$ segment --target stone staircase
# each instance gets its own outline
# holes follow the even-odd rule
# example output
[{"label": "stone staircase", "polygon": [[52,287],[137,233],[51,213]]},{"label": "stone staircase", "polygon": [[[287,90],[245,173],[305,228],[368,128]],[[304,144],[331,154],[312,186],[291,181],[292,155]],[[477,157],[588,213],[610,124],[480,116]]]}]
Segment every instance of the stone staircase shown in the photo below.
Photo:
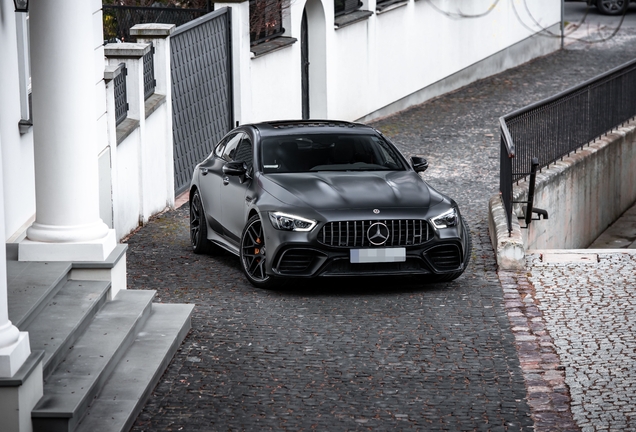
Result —
[{"label": "stone staircase", "polygon": [[50,432],[65,431],[128,431],[190,328],[190,317],[194,305],[168,304],[153,304],[154,291],[121,290],[111,299],[110,281],[71,280],[72,263],[19,262],[12,244],[7,246],[7,262],[9,318],[21,331],[28,331],[32,354],[29,363],[37,362],[41,357],[44,381],[43,395],[31,413],[33,430]]}]

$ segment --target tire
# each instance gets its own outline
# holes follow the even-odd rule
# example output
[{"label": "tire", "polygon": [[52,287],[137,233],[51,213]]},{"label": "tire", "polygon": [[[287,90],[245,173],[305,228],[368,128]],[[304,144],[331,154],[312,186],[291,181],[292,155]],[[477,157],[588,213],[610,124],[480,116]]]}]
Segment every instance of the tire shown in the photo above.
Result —
[{"label": "tire", "polygon": [[270,288],[277,285],[278,281],[273,277],[266,273],[267,258],[265,240],[262,224],[259,215],[255,215],[249,219],[242,233],[240,247],[240,261],[242,270],[250,283],[257,288]]},{"label": "tire", "polygon": [[467,246],[464,257],[464,265],[462,269],[458,271],[435,276],[433,280],[435,282],[449,282],[454,280],[461,276],[464,272],[468,266],[472,252],[472,240],[469,228],[463,217],[464,216],[460,216],[465,233],[467,241]]},{"label": "tire", "polygon": [[596,6],[600,13],[607,15],[623,15],[629,7],[629,0],[596,0]]},{"label": "tire", "polygon": [[213,252],[213,246],[207,237],[207,226],[205,214],[199,192],[196,189],[190,201],[190,239],[193,250],[195,254],[207,254]]}]

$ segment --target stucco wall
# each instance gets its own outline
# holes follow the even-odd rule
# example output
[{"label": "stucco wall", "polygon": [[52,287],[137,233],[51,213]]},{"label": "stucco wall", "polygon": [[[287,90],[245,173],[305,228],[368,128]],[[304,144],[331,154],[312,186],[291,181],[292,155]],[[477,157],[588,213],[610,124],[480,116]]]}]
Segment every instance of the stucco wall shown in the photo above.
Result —
[{"label": "stucco wall", "polygon": [[32,128],[28,133],[21,135],[17,124],[21,120],[18,63],[18,55],[16,35],[16,19],[22,18],[21,14],[14,13],[14,6],[12,2],[7,0],[0,0],[0,132],[1,154],[4,190],[5,228],[3,233],[5,240],[10,239],[24,231],[35,213],[35,198],[33,138]]},{"label": "stucco wall", "polygon": [[[580,150],[537,175],[534,206],[549,211],[549,220],[533,221],[528,229],[521,229],[525,249],[569,249],[586,248],[611,224],[636,201],[636,120],[626,125]],[[514,189],[515,201],[527,200],[527,183],[523,182]]]},{"label": "stucco wall", "polygon": [[[334,28],[334,2],[326,0],[293,1],[286,13],[285,36],[297,38],[297,43],[253,59],[245,42],[249,9],[245,3],[223,4],[233,8],[234,39],[241,47],[234,50],[234,67],[235,87],[240,87],[243,94],[235,99],[236,118],[242,123],[274,119],[301,117],[300,36],[302,12],[307,9],[309,32],[310,79],[311,118],[335,118],[349,120],[377,118],[376,112],[386,115],[440,94],[436,91],[421,92],[463,71],[462,80],[455,79],[450,87],[441,86],[439,92],[448,91],[558,49],[560,45],[559,37],[548,37],[547,32],[533,38],[543,27],[558,35],[560,20],[560,3],[549,0],[528,1],[529,14],[523,5],[517,4],[516,14],[512,2],[498,2],[491,12],[479,18],[460,18],[446,15],[434,9],[429,2],[411,0],[395,9],[377,13],[375,0],[370,0],[362,7],[375,12],[368,19],[340,28]],[[436,2],[439,8],[454,15],[459,11],[466,15],[476,15],[485,12],[492,4],[492,0],[454,0]],[[525,41],[530,41],[517,50],[513,48]]]}]

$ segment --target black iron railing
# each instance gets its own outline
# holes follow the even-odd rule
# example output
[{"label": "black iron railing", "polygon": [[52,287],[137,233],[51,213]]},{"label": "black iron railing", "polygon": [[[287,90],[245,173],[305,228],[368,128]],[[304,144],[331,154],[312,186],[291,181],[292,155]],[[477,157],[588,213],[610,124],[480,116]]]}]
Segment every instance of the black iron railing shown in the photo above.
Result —
[{"label": "black iron railing", "polygon": [[359,0],[334,0],[335,17],[340,16],[357,10],[361,7],[363,3]]},{"label": "black iron railing", "polygon": [[579,85],[540,102],[533,104],[500,118],[501,139],[500,190],[508,221],[508,231],[512,232],[513,184],[530,175],[533,159],[537,159],[539,169],[546,167],[580,148],[636,116],[636,59]]},{"label": "black iron railing", "polygon": [[283,12],[284,0],[249,0],[250,42],[252,46],[285,34],[284,33],[282,14]]},{"label": "black iron railing", "polygon": [[125,63],[120,63],[116,71],[115,70],[114,85],[115,113],[116,125],[118,125],[126,119],[128,110],[127,92],[126,85],[126,79],[127,71]]},{"label": "black iron railing", "polygon": [[206,9],[186,9],[159,7],[147,7],[102,5],[103,19],[103,33],[105,42],[135,42],[135,38],[131,37],[129,32],[130,28],[137,24],[150,23],[174,24],[178,26],[193,20],[211,11],[211,6]]},{"label": "black iron railing", "polygon": [[143,71],[144,93],[144,100],[148,99],[155,92],[156,82],[154,72],[154,55],[155,49],[151,42],[151,47],[150,51],[143,56]]}]

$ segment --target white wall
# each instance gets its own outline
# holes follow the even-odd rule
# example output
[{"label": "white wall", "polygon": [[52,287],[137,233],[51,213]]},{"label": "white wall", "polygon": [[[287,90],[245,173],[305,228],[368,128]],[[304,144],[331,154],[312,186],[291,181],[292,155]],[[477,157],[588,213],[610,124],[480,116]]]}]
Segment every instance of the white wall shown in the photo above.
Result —
[{"label": "white wall", "polygon": [[33,138],[32,129],[24,135],[20,135],[18,124],[21,118],[19,84],[17,40],[16,39],[16,18],[20,18],[18,14],[14,12],[14,6],[12,0],[0,0],[0,135],[3,169],[5,220],[4,240],[11,239],[26,229],[26,225],[32,220],[35,212],[35,197],[33,153]]},{"label": "white wall", "polygon": [[[250,91],[251,99],[237,98],[235,112],[242,122],[301,117],[300,34],[302,12],[307,4],[310,36],[310,67],[320,64],[323,69],[310,77],[312,118],[325,117],[348,120],[360,119],[460,72],[475,66],[458,83],[456,87],[516,65],[560,48],[559,37],[540,36],[526,42],[543,27],[557,32],[560,21],[560,3],[550,0],[527,1],[530,15],[523,4],[512,0],[500,0],[491,12],[480,18],[457,18],[458,13],[473,15],[484,13],[493,4],[493,0],[437,0],[435,5],[454,16],[448,16],[437,11],[425,0],[409,0],[404,6],[372,15],[366,20],[338,29],[334,29],[333,2],[329,0],[292,1],[288,13],[291,24],[285,35],[300,39],[292,45],[256,58],[246,51],[244,41],[240,52],[234,51],[235,85]],[[248,10],[244,3],[233,6],[233,25],[245,32]],[[396,107],[393,111],[423,101],[421,97]],[[510,48],[525,40],[527,45],[515,51]],[[368,4],[375,13],[376,0],[369,0]],[[324,98],[324,104],[313,104],[319,98]],[[315,26],[324,26],[322,36]],[[479,73],[482,66],[486,73]]]},{"label": "white wall", "polygon": [[114,160],[112,176],[113,176],[113,208],[114,226],[118,238],[121,238],[138,227],[141,213],[141,177],[139,168],[141,165],[139,150],[140,134],[140,128],[134,131],[118,145],[112,147]]},{"label": "white wall", "polygon": [[145,139],[142,146],[143,172],[144,187],[143,192],[143,219],[145,223],[154,214],[159,212],[174,204],[173,162],[172,153],[173,149],[172,132],[167,126],[171,126],[171,122],[165,121],[171,114],[166,103],[164,103],[146,119]]}]

